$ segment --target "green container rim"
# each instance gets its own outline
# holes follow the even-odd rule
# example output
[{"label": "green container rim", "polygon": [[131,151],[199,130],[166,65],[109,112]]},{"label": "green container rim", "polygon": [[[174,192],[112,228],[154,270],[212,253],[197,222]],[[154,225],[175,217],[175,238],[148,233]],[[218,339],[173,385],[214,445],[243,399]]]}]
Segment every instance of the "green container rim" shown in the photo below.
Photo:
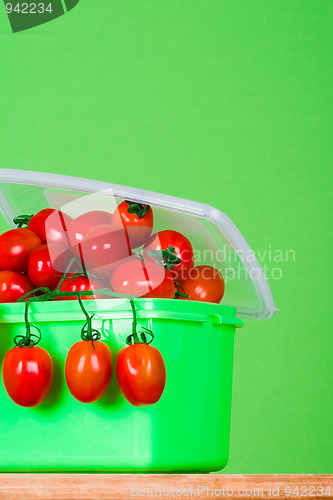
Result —
[{"label": "green container rim", "polygon": [[[168,299],[153,299],[135,298],[134,302],[136,307],[138,319],[146,319],[153,318],[163,320],[179,320],[193,322],[206,322],[210,320],[216,325],[228,324],[237,327],[244,326],[243,320],[236,317],[236,307],[202,302]],[[36,321],[49,322],[76,321],[85,320],[77,300],[64,300],[63,301],[37,302],[32,302],[29,307],[29,318]],[[129,300],[121,298],[113,299],[85,300],[85,306],[88,312],[94,315],[94,319],[131,319],[133,315]],[[24,322],[24,315],[25,303],[1,303],[0,308],[0,324]]]}]

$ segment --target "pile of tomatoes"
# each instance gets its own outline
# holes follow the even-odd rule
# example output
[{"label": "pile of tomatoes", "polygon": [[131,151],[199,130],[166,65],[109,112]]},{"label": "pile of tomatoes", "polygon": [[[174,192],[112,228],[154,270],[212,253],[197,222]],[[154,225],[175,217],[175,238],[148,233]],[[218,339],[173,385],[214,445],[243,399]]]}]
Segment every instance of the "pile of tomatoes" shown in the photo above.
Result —
[{"label": "pile of tomatoes", "polygon": [[[220,272],[212,266],[203,265],[195,266],[193,249],[190,241],[185,235],[171,229],[153,233],[153,211],[150,206],[123,200],[113,214],[102,210],[89,211],[73,219],[63,212],[53,209],[45,209],[27,219],[27,226],[10,230],[0,235],[0,302],[15,302],[36,288],[55,290],[63,274],[67,271],[66,278],[59,289],[64,292],[80,292],[107,289],[119,295],[148,298],[176,298],[219,303],[223,296],[225,287],[223,278]],[[77,260],[69,271],[68,266],[74,256]],[[97,294],[84,297],[97,299],[104,297]],[[60,297],[56,300],[75,299],[75,297]]]},{"label": "pile of tomatoes", "polygon": [[[0,235],[0,302],[15,302],[19,300],[80,300],[81,309],[86,313],[81,299],[97,299],[113,296],[191,300],[220,303],[225,287],[221,273],[212,266],[202,265],[195,266],[193,249],[190,241],[185,235],[171,229],[154,232],[153,209],[148,205],[123,200],[113,214],[99,210],[87,212],[73,219],[61,211],[49,208],[43,210],[32,216],[20,216],[13,220],[20,226]],[[29,335],[22,337],[15,347],[8,351],[4,358],[2,372],[5,389],[14,402],[21,406],[32,407],[40,405],[48,395],[53,382],[53,363],[49,353],[32,341]],[[135,406],[154,404],[159,400],[165,387],[166,371],[161,353],[147,342],[139,340],[134,330],[133,343],[123,348],[117,356],[116,373],[119,387],[127,400]],[[101,398],[109,386],[112,375],[112,359],[109,347],[90,332],[90,336],[75,343],[68,352],[65,367],[65,376],[69,391],[78,400],[84,403],[92,403]],[[31,329],[26,321],[27,331]]]}]

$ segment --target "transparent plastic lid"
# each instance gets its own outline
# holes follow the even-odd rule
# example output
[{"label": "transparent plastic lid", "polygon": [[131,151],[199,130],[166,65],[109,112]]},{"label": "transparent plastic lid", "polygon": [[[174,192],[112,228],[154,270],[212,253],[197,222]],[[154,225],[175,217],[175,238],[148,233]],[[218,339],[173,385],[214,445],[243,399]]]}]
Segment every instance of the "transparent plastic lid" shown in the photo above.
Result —
[{"label": "transparent plastic lid", "polygon": [[[64,272],[68,259],[68,254],[77,256],[95,277],[107,280],[116,275],[115,269],[130,259],[156,263],[160,259],[165,257],[162,251],[167,245],[169,233],[165,231],[175,231],[187,239],[193,252],[179,264],[176,256],[168,256],[171,270],[178,282],[183,283],[184,277],[180,273],[184,266],[212,266],[220,271],[225,280],[225,292],[220,304],[237,307],[237,316],[261,319],[268,319],[277,311],[269,285],[261,267],[245,239],[230,219],[222,212],[208,205],[171,196],[114,184],[86,179],[60,175],[10,169],[0,169],[0,209],[10,228],[16,227],[12,219],[23,214],[35,214],[46,208],[53,208],[67,215],[56,222],[53,216],[50,223],[51,229],[58,225],[67,229],[72,220],[88,212],[93,212],[97,218],[94,223],[94,215],[84,216],[82,220],[87,233],[77,247],[73,254],[73,240],[68,241],[69,252],[50,241],[50,254],[60,272]],[[131,233],[123,231],[117,207],[126,200],[126,207],[131,209],[131,202],[150,207],[152,212],[152,227],[140,227]],[[111,248],[102,256],[97,250],[102,242],[105,248],[105,234],[109,234],[115,250]],[[148,263],[148,267],[143,269],[143,281],[150,268]],[[160,266],[161,282],[164,278],[164,267]],[[112,255],[109,262],[104,255]],[[79,229],[75,235],[81,238]],[[146,214],[141,214],[142,220]]]}]

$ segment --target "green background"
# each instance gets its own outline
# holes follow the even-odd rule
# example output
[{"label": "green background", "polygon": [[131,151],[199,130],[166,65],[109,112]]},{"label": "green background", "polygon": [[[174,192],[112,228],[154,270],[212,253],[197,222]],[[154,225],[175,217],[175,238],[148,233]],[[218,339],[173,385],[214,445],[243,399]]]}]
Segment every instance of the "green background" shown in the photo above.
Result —
[{"label": "green background", "polygon": [[0,147],[1,166],[74,175],[138,187],[205,202],[217,207],[229,215],[254,249],[262,252],[266,249],[295,250],[295,262],[282,263],[283,279],[269,281],[281,315],[266,322],[249,321],[236,337],[230,461],[223,473],[333,473],[332,332],[331,195],[332,168],[331,141],[332,114],[332,24],[333,4],[331,0],[175,0],[106,1],[82,0],[71,12],[45,25],[13,35],[4,8],[0,12],[0,118],[1,124]]}]

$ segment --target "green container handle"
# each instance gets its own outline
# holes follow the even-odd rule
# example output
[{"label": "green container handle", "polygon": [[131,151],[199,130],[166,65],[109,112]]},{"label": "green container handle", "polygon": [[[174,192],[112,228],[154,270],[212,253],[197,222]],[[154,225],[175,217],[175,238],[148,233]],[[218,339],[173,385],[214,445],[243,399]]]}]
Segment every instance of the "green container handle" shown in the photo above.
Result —
[{"label": "green container handle", "polygon": [[244,326],[244,322],[239,318],[235,317],[228,317],[216,315],[211,315],[212,320],[212,324],[216,326],[226,324],[235,326],[237,328],[242,327]]}]

